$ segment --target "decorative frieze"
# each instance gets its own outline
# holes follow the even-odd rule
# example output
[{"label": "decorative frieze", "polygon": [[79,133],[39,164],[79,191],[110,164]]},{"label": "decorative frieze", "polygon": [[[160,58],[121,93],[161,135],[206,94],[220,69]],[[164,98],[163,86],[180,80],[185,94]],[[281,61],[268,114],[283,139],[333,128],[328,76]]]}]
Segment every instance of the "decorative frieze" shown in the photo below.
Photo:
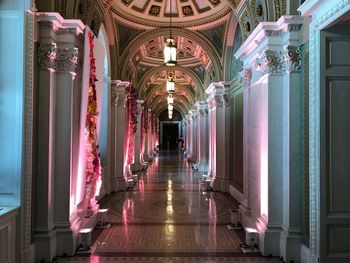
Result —
[{"label": "decorative frieze", "polygon": [[56,66],[57,48],[57,44],[55,43],[44,43],[46,44],[41,44],[39,48],[39,68],[43,70],[56,70]]},{"label": "decorative frieze", "polygon": [[56,60],[57,58],[57,70],[59,71],[68,72],[74,74],[77,72],[78,58],[78,48],[74,47],[71,48],[67,48],[59,49],[58,48]]}]

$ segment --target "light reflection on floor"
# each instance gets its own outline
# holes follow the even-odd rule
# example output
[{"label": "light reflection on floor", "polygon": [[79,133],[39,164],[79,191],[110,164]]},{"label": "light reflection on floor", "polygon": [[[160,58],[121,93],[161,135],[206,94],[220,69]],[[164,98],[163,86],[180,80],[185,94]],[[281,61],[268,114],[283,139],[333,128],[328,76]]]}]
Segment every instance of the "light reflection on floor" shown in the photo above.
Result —
[{"label": "light reflection on floor", "polygon": [[235,230],[228,230],[226,226],[230,221],[229,209],[235,206],[234,200],[224,194],[215,192],[202,192],[200,186],[202,176],[193,172],[190,166],[178,152],[161,152],[160,156],[155,158],[145,174],[141,174],[135,191],[119,192],[105,198],[101,203],[101,207],[110,209],[108,219],[113,227],[96,232],[97,237],[93,245],[96,253],[90,257],[59,258],[57,262],[88,262],[95,263],[116,262],[163,263],[180,262],[195,263],[228,262],[280,262],[276,259],[266,259],[257,254],[246,256],[241,251],[238,245],[242,242]]}]

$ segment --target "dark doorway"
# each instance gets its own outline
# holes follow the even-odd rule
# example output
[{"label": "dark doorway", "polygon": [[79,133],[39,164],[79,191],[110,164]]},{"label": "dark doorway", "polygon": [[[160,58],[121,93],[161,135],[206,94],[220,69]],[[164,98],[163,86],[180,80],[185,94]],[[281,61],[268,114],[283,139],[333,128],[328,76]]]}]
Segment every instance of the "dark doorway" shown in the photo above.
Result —
[{"label": "dark doorway", "polygon": [[177,149],[177,145],[178,133],[178,123],[164,123],[163,126],[163,134],[162,143],[163,141],[162,149],[173,150]]}]

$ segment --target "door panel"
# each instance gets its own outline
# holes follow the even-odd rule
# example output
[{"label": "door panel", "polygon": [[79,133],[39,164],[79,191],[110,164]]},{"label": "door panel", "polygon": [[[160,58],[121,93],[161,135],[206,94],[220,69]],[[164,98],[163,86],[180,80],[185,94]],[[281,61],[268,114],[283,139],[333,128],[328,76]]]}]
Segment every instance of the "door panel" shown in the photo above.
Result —
[{"label": "door panel", "polygon": [[321,54],[320,67],[321,73],[320,86],[321,98],[320,103],[321,121],[321,143],[320,156],[321,160],[320,171],[321,178],[320,201],[321,251],[321,262],[350,262],[350,246],[348,241],[350,234],[350,34],[349,25],[337,25],[321,32]]}]

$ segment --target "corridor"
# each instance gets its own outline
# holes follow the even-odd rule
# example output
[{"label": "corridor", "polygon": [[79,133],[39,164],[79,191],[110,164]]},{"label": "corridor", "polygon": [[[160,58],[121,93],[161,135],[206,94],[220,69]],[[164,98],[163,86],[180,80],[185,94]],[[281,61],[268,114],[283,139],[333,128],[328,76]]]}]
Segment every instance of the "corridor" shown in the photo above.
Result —
[{"label": "corridor", "polygon": [[94,254],[90,257],[83,255],[77,255],[71,258],[57,258],[55,262],[92,262],[96,263],[111,262],[201,262],[205,263],[214,262],[281,262],[277,259],[262,258],[259,253],[242,254],[239,244],[244,243],[244,234],[242,230],[228,230],[226,225],[230,223],[229,209],[238,205],[229,195],[217,192],[203,192],[201,188],[201,176],[193,172],[191,166],[178,151],[161,151],[148,168],[145,174],[140,175],[134,190],[115,193],[105,197],[100,203],[101,208],[109,208],[108,221],[112,224],[109,229],[95,230],[92,236]]}]

